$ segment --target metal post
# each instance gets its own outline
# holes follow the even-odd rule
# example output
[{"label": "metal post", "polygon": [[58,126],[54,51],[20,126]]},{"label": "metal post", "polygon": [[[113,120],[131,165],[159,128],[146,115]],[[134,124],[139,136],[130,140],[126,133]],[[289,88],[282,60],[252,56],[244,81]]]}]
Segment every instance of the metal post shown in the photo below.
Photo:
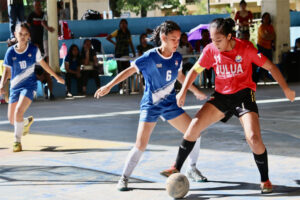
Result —
[{"label": "metal post", "polygon": [[210,14],[210,0],[207,0],[207,4],[208,14]]},{"label": "metal post", "polygon": [[58,72],[60,71],[59,66],[58,47],[58,25],[57,6],[57,1],[51,0],[47,0],[47,9],[48,21],[48,25],[49,27],[53,27],[56,30],[52,33],[48,32],[48,39],[49,57],[49,64],[52,69],[56,72]]}]

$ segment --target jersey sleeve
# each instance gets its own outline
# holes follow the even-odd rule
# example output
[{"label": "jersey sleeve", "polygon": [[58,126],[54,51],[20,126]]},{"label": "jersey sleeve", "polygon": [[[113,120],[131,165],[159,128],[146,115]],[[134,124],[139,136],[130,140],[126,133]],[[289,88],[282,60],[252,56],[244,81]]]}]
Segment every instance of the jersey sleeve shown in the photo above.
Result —
[{"label": "jersey sleeve", "polygon": [[118,33],[118,30],[115,30],[114,32],[110,34],[112,37],[116,37]]},{"label": "jersey sleeve", "polygon": [[147,57],[144,53],[142,56],[138,58],[134,61],[133,62],[133,67],[134,65],[138,72],[139,72],[143,71],[149,64],[150,61],[148,59],[148,55]]},{"label": "jersey sleeve", "polygon": [[199,58],[198,63],[200,67],[205,67],[203,68],[210,69],[212,67],[213,63],[214,62],[213,57],[210,52],[211,52],[209,46],[206,46],[203,51]]},{"label": "jersey sleeve", "polygon": [[249,45],[248,48],[248,58],[251,59],[252,63],[256,64],[256,65],[261,67],[262,66],[263,66],[268,59],[253,46]]},{"label": "jersey sleeve", "polygon": [[4,61],[3,62],[3,66],[8,67],[12,68],[11,67],[13,66],[12,55],[12,49],[10,48],[5,55]]},{"label": "jersey sleeve", "polygon": [[36,58],[36,62],[39,63],[43,58],[39,49],[37,47]]}]

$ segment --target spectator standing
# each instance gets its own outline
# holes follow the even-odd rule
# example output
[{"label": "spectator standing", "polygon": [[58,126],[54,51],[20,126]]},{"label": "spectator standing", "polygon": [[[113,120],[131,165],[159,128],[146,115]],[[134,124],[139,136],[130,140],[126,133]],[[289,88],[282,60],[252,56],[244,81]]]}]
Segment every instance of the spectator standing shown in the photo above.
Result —
[{"label": "spectator standing", "polygon": [[93,78],[95,81],[97,88],[101,87],[100,86],[100,83],[98,65],[98,61],[96,56],[96,52],[92,49],[91,40],[87,39],[83,41],[84,42],[81,53],[81,61],[82,67],[81,71],[82,79],[82,86],[83,84],[82,91],[85,95],[86,94],[87,88],[87,83],[89,78]]},{"label": "spectator standing", "polygon": [[244,39],[243,36],[243,35],[247,35],[246,33],[250,34],[249,31],[249,27],[251,24],[253,19],[253,15],[251,11],[247,10],[246,11],[247,4],[245,0],[241,0],[240,2],[240,6],[241,10],[236,12],[235,18],[234,18],[236,23],[238,26],[238,36],[240,39]]},{"label": "spectator standing", "polygon": [[[120,23],[119,24],[119,29],[108,35],[106,39],[110,42],[115,45],[115,58],[120,58],[124,56],[129,56],[129,46],[130,46],[134,57],[136,57],[134,48],[131,37],[131,34],[128,28],[128,23],[126,19],[121,19]],[[128,61],[118,61],[118,73],[122,72],[124,70],[130,66],[130,62]],[[120,82],[119,87],[121,88],[119,93],[123,94],[123,88],[124,84]],[[115,38],[116,41],[113,41],[112,38]]]},{"label": "spectator standing", "polygon": [[[208,29],[203,29],[201,32],[201,34],[202,38],[196,42],[195,47],[196,51],[202,54],[203,49],[207,46],[206,45],[210,44],[213,41],[211,41]],[[205,69],[204,74],[204,86],[210,88],[212,88],[212,78],[213,70],[212,68],[210,69]]]},{"label": "spectator standing", "polygon": [[[177,53],[178,51],[181,55],[186,56],[184,55],[189,55],[193,54],[193,49],[192,45],[188,42],[188,38],[186,33],[182,33],[180,39],[179,45],[177,49]],[[182,71],[184,75],[185,74],[190,70],[193,65],[193,63],[191,63],[189,58],[183,58],[183,67]]]},{"label": "spectator standing", "polygon": [[[267,12],[265,12],[262,16],[262,23],[260,26],[258,30],[258,39],[257,43],[258,51],[268,58],[271,62],[273,59],[272,53],[273,54],[272,44],[275,39],[276,35],[274,29],[274,28],[271,23],[271,17],[269,13]],[[268,71],[264,69],[260,68],[258,68],[258,72],[256,74],[256,79],[255,77],[256,83],[261,77],[264,81],[266,79],[268,75]]]},{"label": "spectator standing", "polygon": [[[48,56],[44,53],[48,53],[48,45],[47,38],[45,38],[46,40],[45,45],[46,43],[46,50],[45,52],[44,43],[44,36],[48,35],[44,31],[45,28],[48,31],[53,32],[55,28],[47,26],[47,18],[44,12],[42,11],[41,2],[40,0],[35,0],[34,3],[34,11],[30,13],[28,17],[27,22],[30,28],[31,40],[31,42],[39,48],[43,56]],[[50,100],[54,100],[53,89],[53,85],[52,80],[50,76],[40,65],[36,65],[35,70],[36,75],[39,81],[40,80],[43,84],[47,83],[47,87],[45,87],[45,98],[48,99],[48,88],[50,92]]]},{"label": "spectator standing", "polygon": [[17,21],[22,22],[26,21],[25,20],[24,12],[24,5],[23,0],[7,0],[8,11],[9,19],[10,37],[7,41],[9,47],[17,42],[15,37],[14,34]]}]

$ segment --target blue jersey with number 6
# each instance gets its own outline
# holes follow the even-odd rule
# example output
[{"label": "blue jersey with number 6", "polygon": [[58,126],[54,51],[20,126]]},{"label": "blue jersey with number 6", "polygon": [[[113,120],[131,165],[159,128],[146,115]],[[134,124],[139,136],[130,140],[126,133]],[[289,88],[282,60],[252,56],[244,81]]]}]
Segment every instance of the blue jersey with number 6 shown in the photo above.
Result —
[{"label": "blue jersey with number 6", "polygon": [[6,52],[3,64],[6,67],[10,67],[11,69],[11,76],[10,89],[12,92],[21,88],[25,88],[29,89],[36,90],[37,85],[36,81],[36,77],[34,71],[35,63],[40,62],[42,59],[41,53],[37,47],[31,44],[28,44],[26,49],[22,52],[17,52],[15,49],[17,44],[8,48],[7,52]]},{"label": "blue jersey with number 6", "polygon": [[154,48],[144,53],[141,57],[140,57],[134,61],[136,68],[142,73],[145,80],[145,88],[144,95],[141,101],[141,109],[153,106],[154,105],[163,105],[166,103],[176,102],[176,97],[175,88],[174,88],[178,73],[182,66],[182,58],[181,54],[177,52],[173,53],[170,57],[165,57],[159,53],[158,48]]}]

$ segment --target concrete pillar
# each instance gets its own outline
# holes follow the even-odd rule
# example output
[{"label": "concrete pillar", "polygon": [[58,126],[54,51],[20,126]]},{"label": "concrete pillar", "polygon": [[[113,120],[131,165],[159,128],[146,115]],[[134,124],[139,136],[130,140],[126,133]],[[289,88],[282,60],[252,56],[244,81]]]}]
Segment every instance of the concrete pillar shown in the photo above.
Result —
[{"label": "concrete pillar", "polygon": [[47,0],[47,8],[48,22],[48,26],[52,27],[56,30],[52,33],[48,32],[48,38],[49,58],[49,64],[52,69],[56,72],[59,72],[60,70],[59,63],[59,59],[58,54],[59,56],[58,47],[58,25],[57,6],[57,1],[51,0]]},{"label": "concrete pillar", "polygon": [[262,0],[261,4],[262,8],[262,15],[264,12],[268,12],[271,14],[272,22],[273,25],[276,33],[276,50],[273,55],[273,62],[277,64],[281,61],[281,57],[282,53],[288,51],[290,48],[290,16],[289,5],[289,1],[285,0]]}]

